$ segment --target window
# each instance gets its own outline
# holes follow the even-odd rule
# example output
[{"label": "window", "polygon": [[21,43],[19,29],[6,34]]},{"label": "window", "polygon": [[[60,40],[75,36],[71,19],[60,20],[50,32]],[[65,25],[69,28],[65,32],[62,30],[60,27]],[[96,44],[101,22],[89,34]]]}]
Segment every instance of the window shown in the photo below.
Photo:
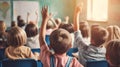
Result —
[{"label": "window", "polygon": [[108,0],[87,0],[87,20],[98,21],[107,21],[108,17]]}]

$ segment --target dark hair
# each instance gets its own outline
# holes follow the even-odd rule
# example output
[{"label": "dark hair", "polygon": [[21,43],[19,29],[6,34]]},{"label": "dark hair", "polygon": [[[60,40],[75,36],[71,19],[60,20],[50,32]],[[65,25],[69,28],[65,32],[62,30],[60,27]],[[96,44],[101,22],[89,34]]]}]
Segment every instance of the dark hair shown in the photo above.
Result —
[{"label": "dark hair", "polygon": [[31,23],[27,24],[27,25],[25,29],[25,31],[27,35],[27,37],[32,37],[37,35],[38,33],[38,29],[36,25],[32,23]]},{"label": "dark hair", "polygon": [[27,37],[25,32],[22,28],[18,27],[12,27],[10,31],[8,31],[8,44],[14,47],[17,47],[25,44],[27,40]]},{"label": "dark hair", "polygon": [[69,32],[64,29],[58,29],[54,31],[53,31],[50,36],[50,45],[57,55],[58,54],[62,54],[68,51],[68,50],[71,46],[71,43],[72,39],[71,41],[71,36]]},{"label": "dark hair", "polygon": [[62,24],[58,27],[61,28],[62,28],[66,30],[70,33],[73,33],[74,31],[72,24]]},{"label": "dark hair", "polygon": [[11,27],[17,26],[17,23],[14,21],[11,22]]},{"label": "dark hair", "polygon": [[25,24],[24,19],[23,21],[22,19],[18,21],[18,26],[21,27],[25,26],[26,22]]}]

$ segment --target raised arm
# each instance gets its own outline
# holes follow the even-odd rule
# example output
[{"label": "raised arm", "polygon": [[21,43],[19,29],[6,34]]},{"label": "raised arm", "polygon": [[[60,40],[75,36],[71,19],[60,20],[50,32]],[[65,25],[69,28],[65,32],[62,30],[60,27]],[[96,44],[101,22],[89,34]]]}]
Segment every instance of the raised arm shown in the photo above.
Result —
[{"label": "raised arm", "polygon": [[46,44],[45,39],[46,30],[46,26],[48,21],[51,17],[50,13],[49,15],[48,12],[48,7],[44,6],[46,7],[43,7],[41,12],[42,16],[42,22],[40,30],[40,34],[39,38],[40,42],[40,46],[45,45]]},{"label": "raised arm", "polygon": [[80,10],[81,10],[79,6],[78,5],[75,9],[74,16],[74,20],[73,18],[74,24],[74,31],[78,31],[79,29],[79,20]]}]

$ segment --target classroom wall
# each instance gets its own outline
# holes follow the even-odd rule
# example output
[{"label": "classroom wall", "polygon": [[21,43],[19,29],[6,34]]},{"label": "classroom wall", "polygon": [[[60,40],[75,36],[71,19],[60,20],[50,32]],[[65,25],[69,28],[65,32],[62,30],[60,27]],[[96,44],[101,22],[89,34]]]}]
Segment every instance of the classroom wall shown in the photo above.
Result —
[{"label": "classroom wall", "polygon": [[[116,25],[120,26],[120,0],[109,0],[109,2],[108,7],[109,5],[108,10],[108,21],[106,22],[91,22],[89,21],[90,26],[91,25],[94,24],[98,24],[104,26],[112,25]],[[82,21],[87,20],[86,17],[86,12],[87,14],[86,10],[87,12],[86,8],[87,10],[86,4],[87,6],[87,0],[77,0],[76,3],[76,5],[79,5],[82,1],[83,3],[83,11],[80,18],[81,20]]]}]

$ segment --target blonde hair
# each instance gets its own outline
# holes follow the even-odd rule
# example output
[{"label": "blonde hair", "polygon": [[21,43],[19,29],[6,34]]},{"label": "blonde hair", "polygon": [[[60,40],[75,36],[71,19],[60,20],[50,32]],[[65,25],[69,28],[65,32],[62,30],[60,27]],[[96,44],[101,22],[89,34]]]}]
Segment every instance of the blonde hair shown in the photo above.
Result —
[{"label": "blonde hair", "polygon": [[112,26],[108,26],[107,29],[109,34],[108,37],[107,42],[113,39],[120,39],[120,28],[116,25],[110,25]]},{"label": "blonde hair", "polygon": [[14,47],[16,47],[24,45],[26,43],[27,37],[25,31],[19,27],[12,27],[10,31],[8,33],[8,44]]},{"label": "blonde hair", "polygon": [[0,20],[0,30],[1,32],[5,32],[6,28],[6,26],[5,22]]},{"label": "blonde hair", "polygon": [[108,42],[108,46],[106,48],[106,58],[110,65],[117,67],[119,67],[120,65],[120,40],[114,39],[116,40],[112,40]]},{"label": "blonde hair", "polygon": [[108,37],[108,31],[106,29],[99,25],[93,25],[91,28],[91,40],[95,41],[94,42],[94,45],[96,46],[100,46],[104,44],[102,43],[105,43]]}]

